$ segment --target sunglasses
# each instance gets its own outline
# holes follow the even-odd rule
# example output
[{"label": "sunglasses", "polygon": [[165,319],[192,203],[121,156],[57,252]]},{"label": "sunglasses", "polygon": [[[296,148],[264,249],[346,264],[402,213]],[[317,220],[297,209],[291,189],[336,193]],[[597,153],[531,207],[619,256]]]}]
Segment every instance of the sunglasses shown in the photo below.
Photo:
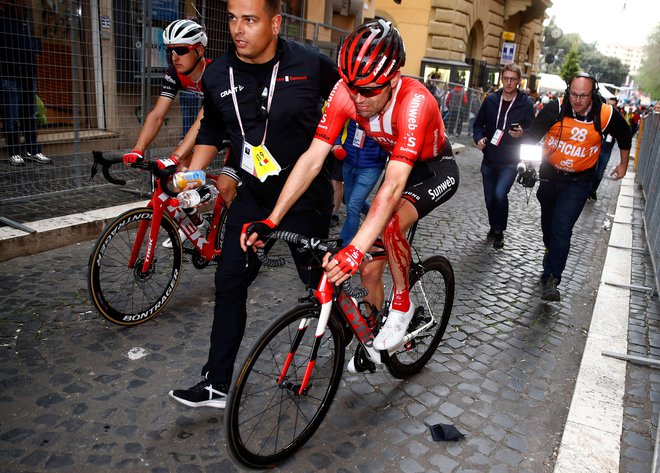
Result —
[{"label": "sunglasses", "polygon": [[381,94],[384,90],[384,89],[390,85],[389,82],[376,87],[361,87],[353,88],[349,86],[349,90],[352,95],[360,95],[365,98],[370,98]]},{"label": "sunglasses", "polygon": [[185,46],[167,47],[166,49],[167,55],[170,56],[174,53],[178,56],[182,56],[187,55],[191,51],[197,47],[194,45],[187,45],[189,46]]}]

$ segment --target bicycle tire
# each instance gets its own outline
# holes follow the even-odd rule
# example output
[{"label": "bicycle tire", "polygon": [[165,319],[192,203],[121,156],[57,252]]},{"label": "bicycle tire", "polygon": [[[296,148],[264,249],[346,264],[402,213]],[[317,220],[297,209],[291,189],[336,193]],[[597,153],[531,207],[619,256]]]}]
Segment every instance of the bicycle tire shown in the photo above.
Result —
[{"label": "bicycle tire", "polygon": [[223,245],[226,229],[226,224],[228,213],[228,208],[224,208],[220,216],[218,223],[218,230],[216,235],[215,248],[221,250]]},{"label": "bicycle tire", "polygon": [[[153,318],[161,312],[173,295],[181,276],[183,263],[183,253],[177,227],[169,215],[163,215],[150,271],[146,275],[140,271],[148,238],[148,230],[135,265],[129,268],[128,264],[140,222],[146,222],[150,226],[154,210],[147,208],[138,208],[123,213],[105,228],[97,240],[89,259],[88,268],[88,287],[94,307],[108,320],[118,325],[131,326],[141,324]],[[161,245],[167,238],[171,238],[172,248],[166,248]]]},{"label": "bicycle tire", "polygon": [[[308,392],[300,395],[296,391],[304,374],[314,338],[314,333],[320,310],[318,306],[307,304],[295,308],[272,323],[251,348],[233,387],[230,391],[225,413],[225,422],[229,452],[239,463],[251,468],[265,468],[273,466],[296,451],[311,437],[322,422],[330,407],[341,380],[344,360],[343,332],[337,319],[331,314],[318,353]],[[277,380],[302,318],[312,319],[297,350],[286,379],[278,385]]]},{"label": "bicycle tire", "polygon": [[427,259],[420,265],[411,267],[410,282],[410,293],[411,301],[416,307],[408,332],[413,331],[431,320],[430,313],[435,317],[435,324],[390,355],[386,362],[387,369],[395,378],[406,379],[418,373],[426,364],[434,354],[445,332],[450,317],[453,304],[455,285],[453,269],[448,259],[442,256],[434,256]]}]

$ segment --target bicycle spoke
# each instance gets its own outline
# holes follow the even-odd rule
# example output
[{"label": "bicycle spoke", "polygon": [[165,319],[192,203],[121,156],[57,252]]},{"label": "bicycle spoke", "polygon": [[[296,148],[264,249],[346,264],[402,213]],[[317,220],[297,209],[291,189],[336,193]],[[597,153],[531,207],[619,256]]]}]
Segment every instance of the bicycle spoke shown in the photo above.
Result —
[{"label": "bicycle spoke", "polygon": [[[267,465],[275,459],[297,449],[317,428],[328,409],[339,381],[343,359],[340,328],[333,320],[323,337],[309,385],[305,391],[299,394],[300,384],[310,360],[314,343],[314,327],[318,318],[318,310],[313,308],[291,312],[275,323],[275,327],[268,330],[255,345],[248,356],[249,365],[244,368],[229,399],[227,409],[228,443],[232,452],[246,465]],[[284,363],[296,336],[302,336],[284,378],[278,383]],[[303,318],[309,318],[311,323],[302,334],[298,328]]]},{"label": "bicycle spoke", "polygon": [[[153,248],[153,257],[147,272],[142,272],[147,243],[146,238],[132,267],[128,266],[141,222],[151,222],[152,211],[147,209],[137,209],[123,214],[108,227],[99,238],[90,262],[89,283],[95,305],[104,316],[113,322],[128,325],[140,323],[157,314],[171,296],[177,284],[183,261],[180,249],[177,244],[170,248],[164,247],[159,243]],[[164,241],[175,234],[175,228],[171,220],[164,218],[158,232],[158,242]]]},{"label": "bicycle spoke", "polygon": [[448,322],[453,302],[454,280],[450,262],[445,258],[437,256],[429,259],[414,269],[411,274],[411,288],[410,293],[411,301],[415,306],[415,312],[403,342],[390,355],[390,359],[387,366],[392,375],[399,378],[407,378],[419,372],[432,356],[441,340]]}]

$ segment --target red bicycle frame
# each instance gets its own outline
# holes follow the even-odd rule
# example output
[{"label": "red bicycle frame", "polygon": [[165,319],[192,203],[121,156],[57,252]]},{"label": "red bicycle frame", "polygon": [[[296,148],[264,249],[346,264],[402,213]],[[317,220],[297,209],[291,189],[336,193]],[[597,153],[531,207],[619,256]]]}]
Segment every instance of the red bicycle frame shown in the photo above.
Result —
[{"label": "red bicycle frame", "polygon": [[[151,264],[161,222],[165,211],[171,217],[178,227],[193,244],[205,260],[210,261],[221,253],[221,249],[214,247],[221,217],[226,208],[224,200],[218,195],[214,205],[210,230],[206,238],[204,237],[197,226],[192,222],[186,213],[175,200],[164,192],[159,179],[155,179],[155,188],[151,199],[147,206],[153,210],[151,223],[147,220],[142,220],[140,224],[128,263],[128,267],[133,267],[137,260],[148,229],[149,233],[144,259],[141,270],[143,273],[147,273]],[[218,179],[216,175],[207,174],[207,178],[214,180]]]},{"label": "red bicycle frame", "polygon": [[[352,298],[342,288],[335,298],[335,286],[327,278],[325,271],[314,294],[314,298],[321,304],[321,311],[315,333],[315,338],[309,360],[298,391],[299,396],[303,394],[308,387],[321,343],[322,337],[325,332],[334,301],[336,302],[336,306],[350,325],[353,331],[367,352],[369,356],[375,363],[382,364],[381,353],[373,348],[374,335],[366,320]],[[278,380],[278,385],[286,379],[288,371],[304,335],[310,323],[310,319],[302,319],[299,325],[298,331],[291,345]]]}]

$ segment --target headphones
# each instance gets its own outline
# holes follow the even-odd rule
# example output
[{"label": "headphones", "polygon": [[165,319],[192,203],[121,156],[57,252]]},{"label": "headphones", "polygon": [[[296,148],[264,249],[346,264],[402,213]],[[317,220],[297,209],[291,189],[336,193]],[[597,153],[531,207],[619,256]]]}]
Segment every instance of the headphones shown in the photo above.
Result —
[{"label": "headphones", "polygon": [[604,101],[599,91],[599,84],[597,79],[589,73],[583,72],[579,72],[567,81],[567,87],[564,93],[564,99],[561,104],[561,111],[560,116],[562,117],[568,115],[571,108],[569,97],[571,83],[577,78],[585,78],[590,80],[592,84],[592,93],[591,95],[593,107],[599,107]]},{"label": "headphones", "polygon": [[564,96],[568,98],[570,91],[570,87],[573,81],[577,78],[586,78],[590,80],[592,84],[592,99],[595,103],[602,100],[599,91],[599,85],[598,81],[595,77],[590,74],[586,72],[579,72],[571,78],[567,83],[567,87]]}]

